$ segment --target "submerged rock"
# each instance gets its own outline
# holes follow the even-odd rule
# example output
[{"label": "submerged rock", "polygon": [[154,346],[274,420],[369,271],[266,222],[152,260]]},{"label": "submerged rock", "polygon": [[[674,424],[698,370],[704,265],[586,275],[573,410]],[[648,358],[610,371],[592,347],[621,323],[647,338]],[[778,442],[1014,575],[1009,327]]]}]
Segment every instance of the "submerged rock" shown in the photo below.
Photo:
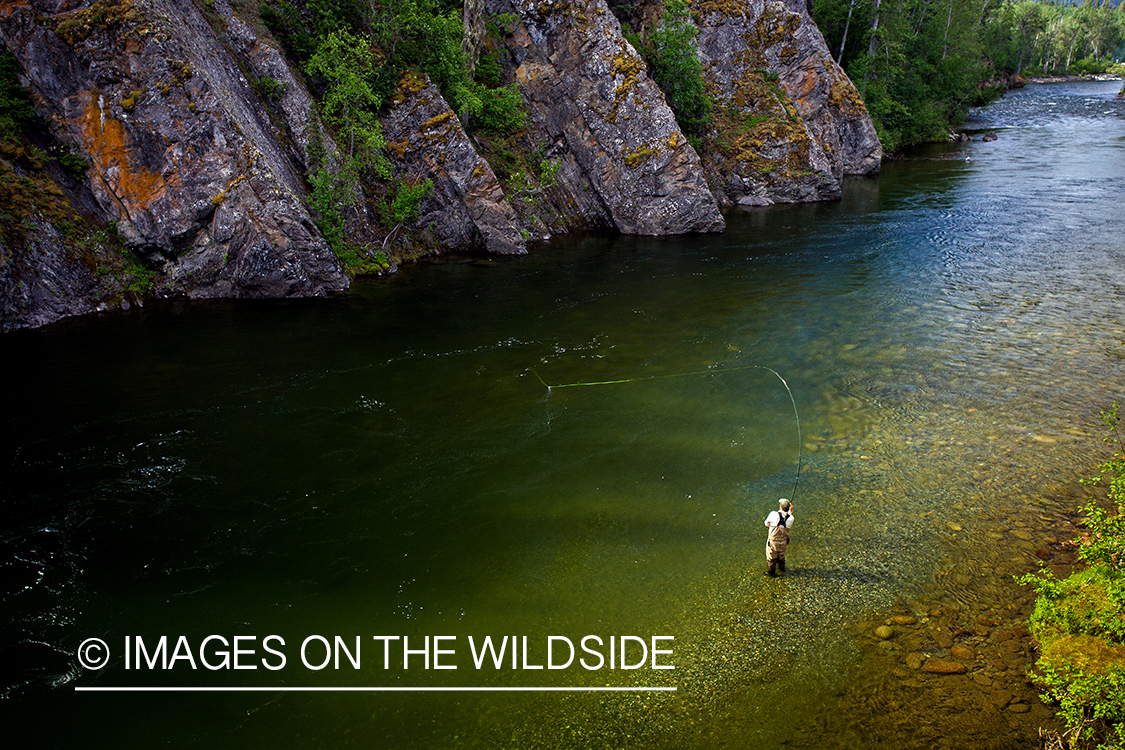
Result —
[{"label": "submerged rock", "polygon": [[975,654],[972,649],[962,645],[956,644],[950,648],[950,653],[953,658],[959,661],[967,661],[975,658]]},{"label": "submerged rock", "polygon": [[923,672],[938,674],[962,674],[967,671],[967,667],[963,664],[954,662],[930,659],[925,662],[922,667]]}]

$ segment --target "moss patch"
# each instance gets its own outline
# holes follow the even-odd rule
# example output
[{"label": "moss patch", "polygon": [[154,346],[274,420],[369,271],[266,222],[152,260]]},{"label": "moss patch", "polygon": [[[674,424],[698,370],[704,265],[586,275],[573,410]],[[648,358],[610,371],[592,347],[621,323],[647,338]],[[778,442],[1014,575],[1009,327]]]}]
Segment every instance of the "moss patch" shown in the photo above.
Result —
[{"label": "moss patch", "polygon": [[84,40],[97,31],[118,27],[128,28],[134,26],[142,20],[141,12],[134,6],[133,0],[100,0],[88,7],[64,14],[56,28],[57,34],[72,46]]}]

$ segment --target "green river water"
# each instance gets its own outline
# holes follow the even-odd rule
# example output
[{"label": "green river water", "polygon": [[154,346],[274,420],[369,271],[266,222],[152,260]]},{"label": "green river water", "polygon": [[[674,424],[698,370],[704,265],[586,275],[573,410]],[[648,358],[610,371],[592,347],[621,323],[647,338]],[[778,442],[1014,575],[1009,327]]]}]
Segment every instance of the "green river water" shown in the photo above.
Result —
[{"label": "green river water", "polygon": [[[1035,747],[1038,726],[1051,718],[1020,674],[1028,649],[971,661],[968,675],[928,676],[907,665],[910,652],[945,658],[926,633],[953,620],[980,631],[957,636],[984,652],[1026,616],[1030,594],[1010,580],[1049,556],[1048,541],[1074,536],[1069,517],[1087,496],[1077,483],[1102,456],[1100,412],[1125,393],[1125,108],[1116,82],[1027,87],[972,117],[973,142],[930,147],[886,165],[879,179],[848,181],[842,202],[732,213],[724,235],[671,238],[584,236],[535,247],[527,258],[420,264],[331,300],[154,304],[0,338],[5,371],[2,596],[4,631],[0,703],[18,747],[769,748]],[[527,637],[528,663],[544,664],[548,636],[671,636],[659,661],[676,669],[550,669],[474,668],[467,639]],[[255,670],[125,669],[125,637],[200,643],[210,635],[256,637]],[[80,687],[675,687],[673,691],[436,692],[85,692],[76,688]],[[765,517],[783,495],[796,500],[788,574],[780,580],[763,577]],[[361,642],[362,667],[304,668],[299,645],[310,634]],[[377,637],[456,636],[438,671],[392,642],[390,670]],[[105,639],[112,657],[102,670],[83,669],[75,651],[90,637]],[[272,633],[285,639],[286,667],[265,670],[261,640]],[[894,615],[916,621],[882,645],[870,633]],[[549,390],[546,384],[631,379],[628,383]]]}]

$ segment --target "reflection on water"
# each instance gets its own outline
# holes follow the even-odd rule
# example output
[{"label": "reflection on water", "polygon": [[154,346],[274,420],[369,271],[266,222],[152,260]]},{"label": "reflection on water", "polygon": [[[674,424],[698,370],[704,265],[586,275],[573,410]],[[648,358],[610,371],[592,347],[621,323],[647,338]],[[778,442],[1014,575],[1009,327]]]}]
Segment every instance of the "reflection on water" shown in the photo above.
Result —
[{"label": "reflection on water", "polygon": [[[1027,746],[1049,715],[1022,680],[1026,638],[1011,630],[1029,598],[1010,578],[1053,556],[1047,541],[1073,533],[1067,519],[1098,446],[1097,413],[1120,395],[1125,344],[1121,115],[1113,83],[1025,88],[972,117],[973,131],[998,131],[998,140],[930,147],[887,166],[879,180],[850,181],[840,204],[762,208],[731,215],[725,236],[664,239],[586,236],[538,248],[529,258],[420,266],[339,299],[272,303],[165,304],[4,337],[6,372],[3,569],[5,695],[26,714],[19,728],[46,745],[75,739],[50,716],[75,715],[86,744],[325,745],[584,747],[832,747]],[[119,658],[100,674],[80,671],[73,653],[82,638],[211,634],[304,635],[527,635],[534,645],[551,636],[675,635],[675,671],[474,671],[467,657],[456,671],[285,672],[287,685],[676,685],[677,693],[74,696],[74,684],[277,685],[274,673],[127,673]],[[772,374],[746,365],[773,367],[792,387],[803,427],[790,574],[778,581],[763,578],[764,515],[793,490],[798,444],[790,397]],[[968,674],[933,677],[911,665],[918,654],[947,658],[953,645],[974,650]],[[548,391],[545,383],[634,379],[631,383]],[[898,635],[875,640],[872,628],[899,617]]]}]

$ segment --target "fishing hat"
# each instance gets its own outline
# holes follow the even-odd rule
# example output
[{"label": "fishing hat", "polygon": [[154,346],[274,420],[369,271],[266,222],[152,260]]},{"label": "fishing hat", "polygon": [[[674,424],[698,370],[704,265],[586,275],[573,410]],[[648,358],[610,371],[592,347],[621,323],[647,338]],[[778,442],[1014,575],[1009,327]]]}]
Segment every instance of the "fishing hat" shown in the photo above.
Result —
[{"label": "fishing hat", "polygon": [[782,510],[788,511],[791,506],[791,502],[786,498],[782,498],[779,500],[779,504]]}]

